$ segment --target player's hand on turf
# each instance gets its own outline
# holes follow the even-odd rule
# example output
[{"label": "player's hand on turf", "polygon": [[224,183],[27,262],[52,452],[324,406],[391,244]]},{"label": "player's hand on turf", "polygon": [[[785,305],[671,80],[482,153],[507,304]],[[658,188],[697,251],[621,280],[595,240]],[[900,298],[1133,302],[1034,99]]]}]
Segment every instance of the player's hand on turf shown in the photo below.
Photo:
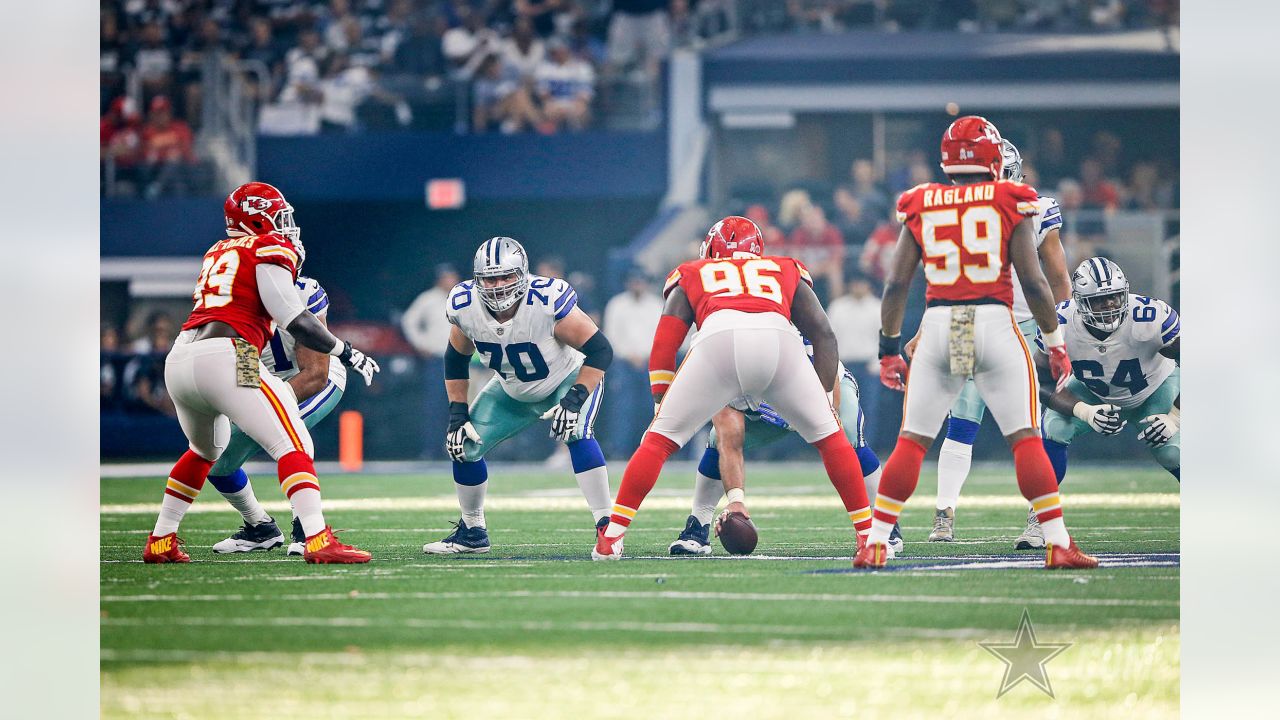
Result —
[{"label": "player's hand on turf", "polygon": [[880,378],[883,385],[890,389],[901,391],[905,390],[905,385],[909,371],[906,361],[898,354],[884,356],[880,358]]},{"label": "player's hand on turf", "polygon": [[1148,426],[1139,433],[1139,438],[1152,447],[1159,447],[1164,445],[1178,432],[1180,423],[1176,413],[1169,414],[1153,414],[1139,420],[1139,424]]},{"label": "player's hand on turf", "polygon": [[451,459],[462,463],[465,459],[465,441],[469,439],[478,444],[484,444],[480,436],[469,419],[469,412],[467,404],[462,402],[451,402],[449,424],[446,439],[446,451]]},{"label": "player's hand on turf", "polygon": [[761,402],[759,406],[758,411],[761,420],[771,425],[784,429],[789,429],[789,423],[770,406],[766,402]]},{"label": "player's hand on turf", "polygon": [[551,420],[550,437],[565,442],[571,440],[578,427],[581,409],[590,393],[583,384],[577,383],[570,388],[558,404],[554,406],[540,417],[545,420]]},{"label": "player's hand on turf", "polygon": [[366,386],[371,385],[373,375],[380,371],[380,367],[374,359],[352,346],[350,342],[346,341],[342,352],[338,357],[344,365],[360,374],[363,378]]},{"label": "player's hand on turf", "polygon": [[1103,435],[1112,435],[1121,431],[1127,423],[1120,416],[1121,410],[1118,406],[1110,404],[1092,405],[1080,402],[1072,409],[1075,416],[1085,422],[1096,432]]}]

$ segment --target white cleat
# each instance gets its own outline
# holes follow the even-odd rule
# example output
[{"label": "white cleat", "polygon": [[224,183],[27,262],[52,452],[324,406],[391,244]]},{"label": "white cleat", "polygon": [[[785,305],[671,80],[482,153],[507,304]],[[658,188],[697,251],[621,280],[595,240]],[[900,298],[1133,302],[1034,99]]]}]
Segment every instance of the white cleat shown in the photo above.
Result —
[{"label": "white cleat", "polygon": [[1037,517],[1034,512],[1030,512],[1028,518],[1028,523],[1021,535],[1016,538],[1015,543],[1015,550],[1045,549],[1046,545],[1043,529]]},{"label": "white cleat", "polygon": [[300,542],[293,542],[288,545],[286,553],[287,556],[298,556],[300,557],[304,555],[304,543]]},{"label": "white cleat", "polygon": [[250,552],[262,550],[271,550],[284,544],[284,536],[274,521],[270,518],[257,525],[250,525],[246,523],[231,536],[213,545],[212,549],[215,553],[226,554],[241,552]]}]

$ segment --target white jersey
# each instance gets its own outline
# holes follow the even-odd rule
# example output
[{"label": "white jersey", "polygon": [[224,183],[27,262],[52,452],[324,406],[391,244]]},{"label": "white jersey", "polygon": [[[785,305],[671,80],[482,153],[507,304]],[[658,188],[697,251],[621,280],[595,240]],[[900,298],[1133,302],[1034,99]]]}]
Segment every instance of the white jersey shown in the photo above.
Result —
[{"label": "white jersey", "polygon": [[[274,332],[260,354],[261,361],[272,374],[286,381],[300,373],[296,358],[296,341],[288,331],[276,326]],[[329,303],[327,294],[317,281],[309,277],[299,276],[296,283],[299,295],[307,310],[318,317],[325,317]],[[340,390],[345,390],[346,370],[339,359],[330,355],[329,381]]]},{"label": "white jersey", "polygon": [[[1085,324],[1074,300],[1065,301],[1057,307],[1058,321],[1063,328],[1074,376],[1102,400],[1127,409],[1137,407],[1159,388],[1177,366],[1176,361],[1158,352],[1178,339],[1180,332],[1180,318],[1174,310],[1162,300],[1131,294],[1129,313],[1117,329],[1101,340],[1097,339]],[[1042,336],[1037,332],[1036,344],[1043,351]]]},{"label": "white jersey", "polygon": [[472,281],[460,282],[450,294],[446,307],[446,318],[471,339],[487,365],[496,372],[503,389],[513,399],[531,403],[545,398],[582,365],[584,354],[555,338],[554,329],[557,322],[567,316],[577,305],[577,294],[565,280],[531,275],[526,299],[518,303],[516,315],[505,323],[497,321],[482,301]]},{"label": "white jersey", "polygon": [[[1060,208],[1056,200],[1046,196],[1040,196],[1035,205],[1036,209],[1036,214],[1024,222],[1031,222],[1034,229],[1035,245],[1038,250],[1051,230],[1058,228],[1062,225],[1062,218]],[[1033,319],[1015,270],[1011,267],[1011,277],[1014,293],[1014,298],[1012,309],[1015,321],[1019,323]]]}]

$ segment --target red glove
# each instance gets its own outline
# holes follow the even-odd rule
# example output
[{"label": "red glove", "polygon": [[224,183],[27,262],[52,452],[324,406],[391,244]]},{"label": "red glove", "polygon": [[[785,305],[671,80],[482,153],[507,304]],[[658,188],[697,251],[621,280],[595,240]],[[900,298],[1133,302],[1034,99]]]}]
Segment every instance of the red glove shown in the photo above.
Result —
[{"label": "red glove", "polygon": [[893,354],[880,357],[880,378],[883,385],[889,389],[901,391],[905,390],[909,369],[907,364],[900,354]]},{"label": "red glove", "polygon": [[1051,372],[1056,384],[1057,391],[1063,389],[1072,375],[1072,366],[1065,345],[1047,347]]}]

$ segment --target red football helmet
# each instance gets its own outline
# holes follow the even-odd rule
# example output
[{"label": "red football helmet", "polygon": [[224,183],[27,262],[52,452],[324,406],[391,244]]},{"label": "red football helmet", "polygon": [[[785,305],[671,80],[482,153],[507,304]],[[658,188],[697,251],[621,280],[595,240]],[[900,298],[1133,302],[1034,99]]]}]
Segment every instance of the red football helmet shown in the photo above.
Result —
[{"label": "red football helmet", "polygon": [[250,182],[239,187],[228,196],[224,204],[224,210],[227,234],[232,237],[278,233],[296,243],[300,231],[293,219],[293,208],[278,189],[268,183]]},{"label": "red football helmet", "polygon": [[711,227],[701,246],[699,254],[700,258],[727,258],[738,257],[743,254],[757,257],[764,254],[763,234],[760,229],[753,221],[741,216],[727,216]]},{"label": "red football helmet", "polygon": [[941,142],[941,166],[946,174],[990,173],[993,178],[1000,178],[1003,164],[1002,138],[997,128],[985,118],[978,116],[965,116],[954,121],[943,135]]}]

